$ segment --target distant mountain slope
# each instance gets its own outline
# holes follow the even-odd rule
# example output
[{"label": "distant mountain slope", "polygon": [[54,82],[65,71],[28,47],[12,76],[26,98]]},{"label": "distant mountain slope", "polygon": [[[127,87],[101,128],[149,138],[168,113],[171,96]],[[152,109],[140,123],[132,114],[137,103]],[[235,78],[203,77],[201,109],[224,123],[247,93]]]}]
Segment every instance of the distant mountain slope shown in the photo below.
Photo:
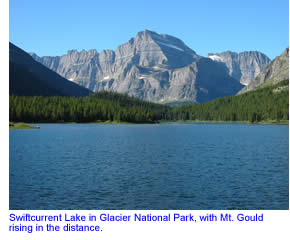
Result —
[{"label": "distant mountain slope", "polygon": [[251,83],[259,73],[263,71],[265,67],[269,64],[271,60],[264,54],[260,52],[256,51],[247,51],[239,53],[229,51],[213,54],[208,54],[208,57],[215,61],[224,62],[228,68],[230,76],[236,79],[242,84],[247,85]]},{"label": "distant mountain slope", "polygon": [[136,38],[131,38],[128,42],[118,47],[116,51],[109,50],[105,50],[99,53],[96,50],[84,51],[79,52],[75,50],[68,51],[67,55],[54,57],[39,57],[35,54],[31,53],[32,57],[44,65],[67,79],[79,84],[95,92],[105,90],[111,90],[135,96],[145,100],[156,102],[189,101],[189,102],[198,103],[209,101],[218,97],[233,95],[237,93],[243,86],[236,80],[230,76],[224,63],[217,62],[210,59],[199,56],[180,39],[164,34],[160,34],[147,30],[137,33]]},{"label": "distant mountain slope", "polygon": [[90,95],[90,91],[60,76],[46,67],[36,61],[28,54],[24,51],[17,47],[11,43],[9,43],[9,91],[10,95],[33,96],[74,96],[78,97]]},{"label": "distant mountain slope", "polygon": [[268,85],[273,85],[278,83],[283,80],[288,79],[289,79],[289,48],[287,48],[283,53],[272,61],[256,78],[256,79],[247,86],[242,89],[238,94],[240,94]]}]

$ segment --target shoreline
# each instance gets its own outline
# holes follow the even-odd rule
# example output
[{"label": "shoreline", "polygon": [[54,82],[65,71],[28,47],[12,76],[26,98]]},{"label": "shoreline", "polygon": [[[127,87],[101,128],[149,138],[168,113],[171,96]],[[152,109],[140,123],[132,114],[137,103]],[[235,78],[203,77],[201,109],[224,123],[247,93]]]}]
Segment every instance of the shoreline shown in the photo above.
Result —
[{"label": "shoreline", "polygon": [[267,125],[271,124],[274,125],[289,125],[289,121],[288,120],[284,120],[279,122],[275,121],[270,121],[253,122],[253,123],[246,121],[217,121],[211,120],[213,121],[206,120],[208,121],[200,120],[161,120],[157,122],[146,122],[140,123],[130,122],[108,121],[86,122],[62,122],[64,121],[58,122],[28,122],[30,123],[22,122],[14,122],[9,124],[9,129],[38,129],[41,127],[35,126],[31,126],[28,124],[112,124],[116,125],[121,124],[119,125],[128,124],[132,124],[136,125],[141,124],[175,124],[173,123],[188,124],[192,123],[195,124],[239,124],[256,125],[254,124]]},{"label": "shoreline", "polygon": [[9,125],[9,129],[40,129],[40,127],[38,126],[32,126],[27,124],[27,123],[20,122],[16,123],[16,122],[11,123],[10,121]]},{"label": "shoreline", "polygon": [[284,125],[289,125],[289,120],[283,120],[279,122],[273,120],[256,122],[250,123],[252,122],[246,121],[225,121],[207,120],[181,120],[173,121],[167,120],[169,121],[163,120],[160,121],[161,124],[172,123],[196,123],[207,124],[205,123],[212,124],[216,123],[219,124],[246,124],[250,125],[257,124],[263,124]]}]

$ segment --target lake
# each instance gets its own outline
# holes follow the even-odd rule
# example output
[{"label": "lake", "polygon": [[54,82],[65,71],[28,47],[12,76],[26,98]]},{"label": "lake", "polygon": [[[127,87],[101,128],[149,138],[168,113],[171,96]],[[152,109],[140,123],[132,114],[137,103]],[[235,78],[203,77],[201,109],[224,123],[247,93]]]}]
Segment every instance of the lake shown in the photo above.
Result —
[{"label": "lake", "polygon": [[10,209],[133,209],[273,209],[289,209],[289,125],[222,124],[172,123],[170,124],[121,124],[37,124],[41,129],[10,130],[10,198]]}]

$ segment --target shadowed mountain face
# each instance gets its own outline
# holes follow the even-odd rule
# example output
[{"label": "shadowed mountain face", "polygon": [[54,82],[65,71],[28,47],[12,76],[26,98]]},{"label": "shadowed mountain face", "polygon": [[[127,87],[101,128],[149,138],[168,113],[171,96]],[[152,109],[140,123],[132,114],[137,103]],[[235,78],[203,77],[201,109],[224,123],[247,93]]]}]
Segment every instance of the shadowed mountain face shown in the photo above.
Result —
[{"label": "shadowed mountain face", "polygon": [[67,79],[87,88],[93,91],[111,90],[136,96],[142,99],[156,102],[187,101],[198,103],[211,100],[215,98],[236,94],[242,87],[240,83],[228,74],[228,70],[225,64],[206,58],[199,56],[179,39],[168,35],[155,33],[151,31],[146,30],[138,33],[136,37],[131,39],[126,43],[118,47],[116,51],[109,50],[105,50],[99,53],[96,50],[84,51],[79,52],[75,50],[68,51],[66,55],[59,57],[39,57],[35,54],[31,54],[33,58],[44,65]]},{"label": "shadowed mountain face", "polygon": [[75,96],[77,97],[86,96],[90,94],[89,90],[82,87],[77,84],[73,83],[62,77],[36,61],[28,54],[22,50],[11,43],[9,43],[9,91],[10,95],[31,96]]},{"label": "shadowed mountain face", "polygon": [[282,54],[274,59],[264,70],[264,71],[259,74],[254,81],[253,81],[247,86],[242,89],[238,94],[240,94],[263,87],[264,86],[273,85],[278,83],[284,80],[289,79],[289,48],[287,48]]},{"label": "shadowed mountain face", "polygon": [[267,56],[260,52],[256,51],[249,51],[238,53],[228,51],[218,54],[208,54],[208,57],[215,61],[221,62],[225,63],[225,64],[229,71],[229,75],[236,79],[242,84],[247,85],[251,83],[259,73],[263,71],[265,67],[269,64],[271,60]]}]

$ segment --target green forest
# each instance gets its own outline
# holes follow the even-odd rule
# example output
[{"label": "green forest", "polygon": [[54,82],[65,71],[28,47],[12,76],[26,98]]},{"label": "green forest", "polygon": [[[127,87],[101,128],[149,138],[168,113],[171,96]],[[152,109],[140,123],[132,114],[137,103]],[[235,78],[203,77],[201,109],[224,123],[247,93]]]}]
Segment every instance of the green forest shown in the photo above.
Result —
[{"label": "green forest", "polygon": [[180,107],[172,107],[165,105],[157,104],[141,100],[127,95],[114,92],[99,92],[86,97],[51,97],[35,96],[31,97],[25,96],[10,96],[9,118],[11,122],[24,122],[39,123],[44,122],[48,123],[67,122],[103,122],[108,121],[138,123],[155,123],[164,120],[170,120],[174,121],[179,120],[208,121],[246,121],[252,123],[266,121],[274,121],[289,120],[289,114],[288,108],[289,104],[289,99],[288,80],[284,80],[276,85],[263,88],[240,95],[216,99],[210,102],[199,104],[194,104],[184,105]]},{"label": "green forest", "polygon": [[213,121],[246,121],[251,122],[272,121],[289,120],[289,92],[288,88],[289,82],[287,79],[273,86],[266,87],[240,95],[221,98],[202,104],[186,105],[176,108],[171,109],[172,119],[192,120]]},{"label": "green forest", "polygon": [[10,96],[10,100],[9,115],[10,121],[17,122],[33,122],[37,123],[44,122],[84,122],[111,121],[122,122],[145,123],[153,123],[165,118],[166,111],[169,111],[169,107],[162,105],[148,102],[123,94],[112,92],[101,92],[85,97],[62,97],[58,96],[52,97],[35,96],[31,97],[23,96]]}]

